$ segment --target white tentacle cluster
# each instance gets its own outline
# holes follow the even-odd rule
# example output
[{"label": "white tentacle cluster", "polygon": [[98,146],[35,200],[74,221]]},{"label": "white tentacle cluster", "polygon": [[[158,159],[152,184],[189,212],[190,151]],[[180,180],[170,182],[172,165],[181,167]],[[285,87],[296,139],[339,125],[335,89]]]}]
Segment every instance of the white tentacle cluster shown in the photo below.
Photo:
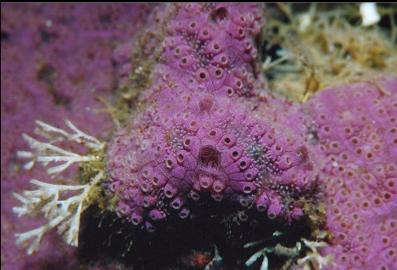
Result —
[{"label": "white tentacle cluster", "polygon": [[[13,208],[13,212],[19,216],[28,215],[36,215],[42,213],[49,223],[35,229],[22,233],[16,234],[18,244],[28,245],[27,252],[29,255],[38,250],[44,234],[54,228],[58,228],[58,233],[62,235],[67,243],[73,246],[78,246],[78,239],[81,215],[84,211],[93,201],[92,199],[100,181],[104,179],[105,175],[103,171],[98,171],[94,177],[85,185],[60,185],[47,183],[34,179],[29,182],[38,188],[35,190],[23,191],[22,194],[14,193],[15,198],[19,200],[23,205]],[[38,126],[37,133],[48,139],[48,142],[41,142],[26,134],[22,135],[29,145],[32,151],[20,151],[17,153],[18,157],[31,159],[24,166],[25,169],[31,169],[37,162],[49,167],[47,171],[49,175],[56,175],[64,171],[73,164],[92,161],[101,159],[99,154],[85,155],[80,155],[63,149],[54,145],[54,143],[66,140],[77,143],[82,144],[91,150],[102,151],[106,145],[95,138],[86,134],[74,126],[70,121],[66,121],[66,125],[73,131],[70,133],[40,121],[36,121]]]},{"label": "white tentacle cluster", "polygon": [[[320,240],[326,238],[326,232],[322,231],[318,237],[318,241],[310,241],[304,238],[297,242],[294,247],[286,247],[278,243],[275,247],[265,247],[261,249],[252,255],[244,264],[248,267],[255,263],[259,258],[263,257],[262,263],[260,269],[261,270],[269,270],[269,261],[266,255],[272,253],[278,256],[282,256],[288,258],[291,262],[295,261],[297,265],[303,267],[302,270],[310,270],[315,269],[320,270],[325,268],[323,267],[329,266],[333,263],[333,259],[331,255],[323,256],[320,254],[318,249],[329,245],[325,242]],[[258,242],[247,243],[243,248],[249,248],[263,243],[267,241],[256,241]],[[310,250],[305,257],[301,258],[296,261],[301,252],[304,248],[308,248]],[[277,231],[273,235],[274,238],[283,234]]]},{"label": "white tentacle cluster", "polygon": [[57,142],[66,140],[84,145],[90,149],[97,150],[102,150],[106,144],[83,132],[73,125],[70,121],[66,121],[66,125],[75,133],[70,133],[40,121],[36,121],[38,128],[36,132],[49,140],[49,142],[41,142],[26,134],[21,135],[27,141],[32,150],[33,151],[18,151],[16,155],[20,158],[26,158],[30,159],[24,166],[25,169],[31,169],[37,161],[41,163],[45,166],[48,166],[51,162],[60,164],[51,166],[47,171],[50,175],[61,173],[75,163],[91,161],[96,159],[99,157],[90,155],[84,156],[63,149],[53,144]]},{"label": "white tentacle cluster", "polygon": [[303,270],[308,270],[312,269],[310,265],[315,265],[316,269],[324,269],[324,267],[331,265],[333,260],[331,255],[323,256],[319,253],[318,249],[326,246],[329,245],[325,242],[310,241],[306,239],[302,238],[302,240],[305,246],[309,248],[311,251],[308,255],[303,258],[299,259],[297,262],[298,265],[303,266]]}]

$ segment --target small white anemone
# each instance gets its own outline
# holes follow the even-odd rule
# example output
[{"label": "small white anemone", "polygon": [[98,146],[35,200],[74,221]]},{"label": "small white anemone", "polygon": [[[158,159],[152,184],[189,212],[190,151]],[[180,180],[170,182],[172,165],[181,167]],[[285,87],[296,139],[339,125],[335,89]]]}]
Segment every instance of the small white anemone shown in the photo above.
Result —
[{"label": "small white anemone", "polygon": [[[263,257],[262,263],[260,269],[261,270],[269,270],[269,261],[266,255],[272,253],[279,256],[287,257],[290,261],[293,260],[295,261],[302,251],[303,247],[309,248],[310,252],[303,258],[297,260],[297,264],[303,267],[304,270],[311,270],[313,265],[315,266],[315,269],[319,270],[324,269],[325,266],[332,264],[333,258],[329,255],[325,257],[318,253],[318,248],[326,247],[328,244],[322,241],[310,241],[304,238],[301,238],[294,247],[285,247],[279,243],[274,246],[269,247],[265,247],[261,249],[252,255],[244,264],[248,267],[255,263],[260,257]],[[258,241],[257,242],[247,243],[243,248],[249,248],[266,242],[266,240]],[[277,231],[273,235],[274,238],[283,234]],[[325,238],[326,234],[325,232],[321,232],[324,233],[319,235],[319,239]]]},{"label": "small white anemone", "polygon": [[378,23],[381,19],[381,17],[378,12],[377,8],[376,3],[372,3],[366,2],[368,3],[361,3],[360,6],[360,12],[362,19],[362,26],[366,26],[365,27],[373,25]]},{"label": "small white anemone", "polygon": [[308,270],[312,269],[310,265],[315,265],[315,269],[319,269],[320,270],[329,265],[332,264],[333,259],[331,255],[323,256],[319,253],[318,248],[320,248],[328,246],[329,245],[325,242],[310,241],[306,239],[302,238],[302,240],[303,244],[311,250],[311,251],[308,255],[303,258],[299,259],[297,262],[298,265],[303,266],[303,270]]},{"label": "small white anemone", "polygon": [[[39,187],[35,190],[24,191],[20,194],[14,193],[15,198],[23,204],[18,207],[13,207],[13,212],[19,216],[28,215],[36,215],[42,213],[49,223],[35,229],[22,233],[16,233],[17,244],[28,245],[27,254],[32,254],[39,249],[40,244],[44,234],[54,228],[58,227],[58,233],[62,235],[67,243],[73,246],[78,246],[78,239],[81,215],[87,207],[93,203],[92,196],[97,189],[100,182],[105,176],[104,171],[98,170],[95,175],[87,184],[81,185],[59,185],[46,183],[35,179],[31,179],[30,183]],[[52,144],[57,142],[66,140],[84,145],[90,149],[102,154],[105,144],[93,137],[88,135],[75,127],[70,121],[66,121],[66,125],[73,131],[70,133],[40,121],[35,121],[38,126],[37,133],[48,139],[48,142],[41,142],[26,134],[22,135],[29,145],[32,151],[20,151],[17,153],[18,157],[31,159],[23,166],[29,170],[34,166],[36,162],[40,162],[45,166],[55,163],[61,163],[51,166],[47,171],[49,175],[56,175],[66,170],[72,164],[92,161],[100,159],[101,154],[81,155],[65,150]],[[61,194],[70,193],[76,194],[65,199],[61,199]]]}]

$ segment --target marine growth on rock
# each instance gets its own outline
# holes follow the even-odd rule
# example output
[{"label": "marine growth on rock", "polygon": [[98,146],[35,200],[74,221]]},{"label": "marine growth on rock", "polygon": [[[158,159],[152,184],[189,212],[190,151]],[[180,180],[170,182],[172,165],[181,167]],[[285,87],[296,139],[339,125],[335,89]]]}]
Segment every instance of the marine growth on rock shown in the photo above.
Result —
[{"label": "marine growth on rock", "polygon": [[[146,74],[148,85],[137,97],[136,108],[124,125],[117,129],[110,140],[105,143],[87,134],[71,122],[67,121],[68,131],[37,120],[38,132],[45,139],[23,134],[32,150],[18,152],[18,157],[28,160],[24,168],[29,169],[37,163],[49,167],[48,175],[58,175],[77,162],[81,164],[81,185],[48,184],[49,179],[31,180],[38,190],[14,193],[22,205],[13,209],[19,215],[42,213],[49,222],[41,227],[17,235],[17,243],[28,244],[28,254],[38,251],[42,236],[55,227],[69,245],[79,246],[80,216],[93,204],[105,211],[115,212],[119,219],[145,234],[156,233],[171,220],[194,220],[202,217],[202,209],[214,205],[227,205],[227,211],[215,214],[226,218],[232,213],[241,213],[240,219],[248,221],[257,217],[291,229],[301,220],[310,232],[291,246],[283,246],[280,242],[264,248],[247,260],[246,265],[251,266],[259,257],[263,257],[261,269],[268,269],[268,253],[285,259],[284,269],[395,269],[397,262],[397,77],[384,75],[368,81],[322,90],[306,103],[297,104],[271,92],[259,68],[258,47],[259,35],[264,24],[263,7],[257,4],[220,4],[178,4],[158,7],[151,16],[153,20],[148,27],[155,42],[147,42],[141,50],[150,52],[147,62],[152,61],[150,73]],[[128,66],[131,43],[115,50],[115,61]],[[68,141],[88,149],[86,154],[65,147],[62,143]]]}]

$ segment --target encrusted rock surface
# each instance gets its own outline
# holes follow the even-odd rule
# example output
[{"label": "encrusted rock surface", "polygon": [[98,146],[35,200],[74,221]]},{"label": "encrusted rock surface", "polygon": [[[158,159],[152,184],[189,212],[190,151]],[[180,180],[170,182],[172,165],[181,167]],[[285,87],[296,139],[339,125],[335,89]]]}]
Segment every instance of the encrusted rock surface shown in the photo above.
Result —
[{"label": "encrusted rock surface", "polygon": [[376,80],[348,85],[342,87],[326,89],[303,106],[311,116],[308,122],[313,138],[313,145],[312,152],[317,152],[321,161],[322,175],[327,213],[327,228],[333,235],[331,245],[323,250],[324,254],[334,254],[334,266],[326,269],[394,269],[397,264],[397,123],[397,78],[378,77]]},{"label": "encrusted rock surface", "polygon": [[[117,73],[118,67],[112,64],[113,50],[119,45],[131,40],[143,23],[141,16],[149,11],[151,7],[128,4],[115,5],[77,4],[7,4],[1,3],[1,194],[1,259],[2,269],[69,269],[78,267],[79,263],[76,256],[76,250],[66,245],[55,232],[45,237],[40,251],[33,256],[27,256],[24,249],[16,246],[14,234],[40,225],[44,220],[20,219],[11,210],[17,203],[11,193],[30,188],[28,182],[32,178],[46,180],[50,178],[40,166],[31,171],[21,170],[22,162],[16,158],[16,151],[26,148],[26,143],[20,134],[34,131],[35,120],[41,120],[63,127],[66,118],[79,126],[83,126],[86,131],[100,138],[106,138],[114,127],[110,117],[101,111],[105,107],[96,98],[100,96],[106,99],[113,95],[118,78]],[[76,167],[61,175],[61,179],[74,179],[77,172]]]},{"label": "encrusted rock surface", "polygon": [[[23,5],[2,4],[1,106],[2,116],[1,156],[2,190],[2,267],[9,269],[73,268],[80,264],[74,251],[62,244],[61,240],[53,235],[46,238],[38,254],[29,258],[15,245],[13,233],[31,227],[37,223],[25,220],[20,225],[11,210],[15,201],[9,193],[26,189],[26,182],[33,178],[47,179],[46,174],[39,168],[27,173],[20,172],[20,163],[15,160],[15,152],[26,147],[19,134],[32,131],[34,120],[38,119],[62,126],[63,119],[69,119],[89,133],[109,143],[106,157],[107,179],[103,185],[112,210],[132,227],[153,232],[175,216],[178,220],[195,219],[196,205],[230,204],[230,211],[256,211],[256,215],[288,226],[308,215],[315,205],[324,204],[326,211],[324,230],[328,231],[331,239],[311,239],[328,242],[328,246],[318,251],[324,256],[333,255],[333,264],[328,264],[321,269],[395,269],[397,262],[397,77],[384,75],[362,82],[323,90],[305,104],[295,104],[270,92],[258,68],[257,38],[264,21],[260,6],[253,4],[219,4],[185,4],[160,6],[150,15],[142,48],[136,48],[131,39],[142,22],[139,16],[148,11],[146,7],[126,5]],[[130,75],[145,72],[151,67],[146,77],[149,86],[137,98],[135,111],[126,125],[116,131],[109,117],[96,111],[102,108],[96,97],[111,98],[116,88],[131,82]],[[131,52],[139,49],[151,63],[132,71]],[[62,175],[67,180],[78,174],[75,168]]]}]

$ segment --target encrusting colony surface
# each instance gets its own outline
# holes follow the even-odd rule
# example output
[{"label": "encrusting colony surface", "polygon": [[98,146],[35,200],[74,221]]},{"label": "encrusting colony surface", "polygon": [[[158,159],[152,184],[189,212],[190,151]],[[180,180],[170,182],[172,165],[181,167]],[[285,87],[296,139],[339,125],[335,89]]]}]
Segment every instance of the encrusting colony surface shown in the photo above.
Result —
[{"label": "encrusting colony surface", "polygon": [[397,93],[397,79],[384,79],[375,83],[359,83],[334,89],[327,89],[312,99],[306,106],[311,116],[312,127],[316,132],[318,143],[311,148],[312,153],[317,152],[319,157],[327,209],[327,227],[333,235],[332,245],[323,250],[328,253],[334,254],[334,266],[328,269],[394,269],[397,265]]},{"label": "encrusting colony surface", "polygon": [[114,209],[120,217],[149,232],[154,231],[171,216],[187,219],[194,216],[194,205],[200,201],[210,199],[217,203],[228,203],[237,209],[255,209],[269,219],[289,224],[308,214],[311,205],[324,203],[326,207],[326,228],[331,234],[330,244],[321,250],[322,255],[333,255],[333,262],[320,269],[395,269],[397,254],[397,77],[384,77],[333,89],[325,89],[303,105],[294,104],[269,92],[257,66],[256,39],[264,22],[261,10],[257,5],[202,4],[187,4],[160,8],[157,19],[158,34],[162,39],[159,56],[151,74],[151,84],[139,98],[140,106],[138,111],[126,126],[118,130],[108,145],[106,156],[107,177],[104,187]]},{"label": "encrusting colony surface", "polygon": [[255,208],[271,219],[280,218],[288,222],[305,215],[305,203],[316,201],[313,190],[322,187],[327,211],[327,228],[333,234],[332,245],[322,250],[326,254],[334,254],[334,263],[329,269],[366,268],[392,269],[396,264],[397,226],[397,177],[397,80],[392,78],[380,82],[358,83],[350,86],[325,90],[301,107],[260,92],[265,86],[255,69],[257,53],[254,40],[263,22],[256,6],[230,6],[221,4],[215,7],[188,5],[181,6],[167,25],[160,60],[153,73],[153,83],[142,99],[146,107],[145,112],[137,116],[128,127],[119,131],[110,145],[108,155],[109,189],[119,198],[117,210],[133,223],[152,231],[169,215],[175,214],[184,219],[190,215],[190,206],[206,195],[217,201],[230,200],[243,208]]},{"label": "encrusting colony surface", "polygon": [[117,210],[134,224],[141,224],[149,231],[155,230],[156,226],[170,214],[175,213],[182,219],[189,217],[191,204],[208,195],[218,202],[225,200],[232,201],[246,208],[255,207],[272,219],[282,217],[289,222],[302,216],[304,203],[309,197],[316,181],[316,172],[308,154],[304,136],[296,136],[303,125],[295,122],[288,128],[274,126],[271,121],[282,118],[283,110],[290,110],[289,104],[281,102],[272,110],[268,109],[262,114],[258,108],[259,102],[254,89],[258,86],[255,70],[256,51],[253,39],[259,32],[262,23],[259,11],[255,5],[227,6],[222,4],[217,7],[207,7],[200,5],[184,5],[179,8],[176,16],[168,23],[159,63],[154,70],[153,84],[144,97],[146,105],[145,112],[137,116],[127,128],[120,130],[111,143],[108,154],[109,190],[115,194],[119,200]]}]

